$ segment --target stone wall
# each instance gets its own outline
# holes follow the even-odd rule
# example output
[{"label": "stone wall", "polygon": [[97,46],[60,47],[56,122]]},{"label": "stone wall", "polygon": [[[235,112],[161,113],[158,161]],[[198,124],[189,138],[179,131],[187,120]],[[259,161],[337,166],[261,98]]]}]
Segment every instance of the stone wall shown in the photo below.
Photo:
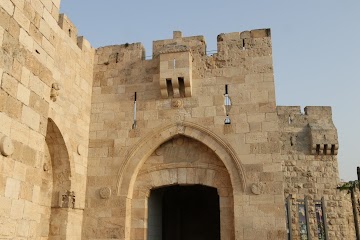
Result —
[{"label": "stone wall", "polygon": [[[230,176],[233,189],[234,203],[231,207],[235,213],[234,220],[234,239],[278,239],[284,237],[285,229],[282,164],[280,158],[280,147],[278,121],[275,106],[275,95],[271,51],[270,30],[256,30],[239,33],[221,34],[218,37],[218,53],[211,56],[206,56],[206,44],[203,36],[183,37],[176,31],[173,39],[156,41],[153,45],[153,60],[145,60],[144,48],[139,43],[105,47],[97,49],[95,59],[89,151],[88,182],[86,201],[87,206],[84,225],[84,238],[91,239],[117,238],[122,239],[144,239],[131,233],[133,221],[131,207],[134,202],[134,188],[138,173],[146,159],[158,147],[170,138],[180,135],[184,135],[198,140],[214,151],[224,163]],[[170,97],[161,94],[163,81],[172,68],[177,70],[172,74],[175,78],[184,77],[185,86],[191,87],[191,97],[176,95]],[[224,125],[225,116],[224,97],[226,83],[232,103],[229,114],[232,124]],[[134,96],[137,92],[137,117],[136,128],[133,128],[134,105]],[[100,194],[103,188],[112,193],[110,198],[103,199]],[[187,51],[192,61],[186,63],[184,56]],[[174,92],[180,88],[172,78]],[[184,75],[192,68],[191,75]]]},{"label": "stone wall", "polygon": [[[0,159],[0,239],[65,239],[80,239],[85,196],[90,115],[94,50],[84,38],[76,36],[73,25],[64,15],[59,16],[59,0],[46,1],[40,0],[1,0],[0,5],[0,145],[1,150]],[[66,191],[75,192],[75,205],[59,202],[59,192],[66,195],[64,199],[68,197]]]},{"label": "stone wall", "polygon": [[286,239],[285,197],[290,200],[291,232],[294,239],[300,239],[298,211],[299,200],[308,199],[309,233],[313,239],[318,238],[315,205],[322,198],[326,208],[329,239],[350,239],[354,234],[350,197],[335,190],[339,183],[337,160],[338,142],[330,107],[306,107],[304,113],[297,107],[276,107],[270,29],[219,34],[217,38],[217,53],[207,56],[204,36],[183,37],[181,32],[174,32],[173,39],[153,41],[153,59],[145,61],[145,50],[140,43],[107,46],[94,50],[86,39],[77,36],[77,29],[66,15],[59,13],[60,0],[1,0],[0,8],[0,239],[147,239],[147,199],[151,190],[158,187],[180,184],[190,185],[199,184],[216,188],[220,197],[221,239]]},{"label": "stone wall", "polygon": [[290,196],[291,212],[291,220],[293,239],[300,239],[298,205],[299,201],[307,197],[308,201],[308,208],[310,227],[309,231],[313,239],[317,239],[317,224],[315,208],[315,202],[319,201],[324,198],[329,234],[329,239],[346,239],[348,233],[346,217],[349,213],[349,208],[342,208],[345,199],[341,193],[336,189],[339,184],[337,153],[338,146],[336,129],[332,122],[331,107],[306,107],[304,113],[302,113],[300,107],[294,107],[277,107],[277,111],[279,119],[281,136],[281,157],[283,161],[284,179],[284,188],[285,198]]}]

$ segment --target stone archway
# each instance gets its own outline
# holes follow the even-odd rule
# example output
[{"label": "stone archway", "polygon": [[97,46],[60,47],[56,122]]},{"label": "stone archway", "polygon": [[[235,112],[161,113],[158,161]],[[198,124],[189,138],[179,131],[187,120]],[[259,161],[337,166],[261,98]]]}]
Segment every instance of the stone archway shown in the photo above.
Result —
[{"label": "stone archway", "polygon": [[220,204],[220,231],[221,239],[234,239],[234,221],[232,188],[229,188],[230,182],[227,173],[219,169],[204,168],[205,166],[182,167],[174,165],[171,168],[154,171],[141,175],[137,181],[134,197],[131,204],[131,234],[130,239],[146,239],[146,237],[148,227],[147,223],[148,199],[151,189],[159,187],[175,185],[194,185],[196,184],[216,188],[219,196]]},{"label": "stone archway", "polygon": [[72,199],[70,190],[71,188],[71,168],[69,152],[59,128],[53,120],[49,118],[48,120],[47,129],[45,140],[45,144],[44,171],[47,172],[48,182],[46,189],[47,195],[43,197],[49,208],[49,219],[43,222],[49,222],[49,230],[43,232],[44,236],[50,239],[66,238],[67,233],[68,209],[72,207]]},{"label": "stone archway", "polygon": [[231,182],[234,187],[233,192],[245,192],[246,178],[244,168],[231,146],[214,133],[202,126],[194,123],[186,122],[181,123],[175,123],[159,128],[155,129],[139,141],[133,148],[129,150],[125,157],[125,160],[120,167],[118,174],[117,191],[117,195],[130,199],[132,198],[135,180],[140,168],[144,162],[157,147],[171,138],[177,135],[183,135],[197,140],[203,143],[215,152],[215,153],[223,162],[230,176]]},{"label": "stone archway", "polygon": [[217,189],[199,184],[193,185],[174,185],[157,188],[152,189],[148,198],[147,235],[147,240],[220,240],[220,203]]},{"label": "stone archway", "polygon": [[[220,204],[220,215],[221,223],[220,230],[221,239],[234,239],[234,198],[233,200],[234,188],[238,192],[242,191],[242,185],[233,186],[232,182],[238,182],[235,180],[239,170],[236,167],[229,170],[225,163],[219,156],[222,151],[220,147],[209,140],[203,140],[207,138],[196,131],[189,133],[194,137],[187,137],[185,128],[180,134],[167,135],[167,141],[163,142],[145,159],[138,171],[134,176],[134,184],[126,204],[126,224],[128,228],[126,239],[148,239],[146,234],[148,229],[147,222],[148,200],[151,189],[167,186],[178,185],[201,185],[215,188],[218,192]],[[182,145],[187,143],[187,146],[172,146],[175,145]],[[158,158],[163,158],[160,162]],[[206,141],[209,145],[205,145]]]}]

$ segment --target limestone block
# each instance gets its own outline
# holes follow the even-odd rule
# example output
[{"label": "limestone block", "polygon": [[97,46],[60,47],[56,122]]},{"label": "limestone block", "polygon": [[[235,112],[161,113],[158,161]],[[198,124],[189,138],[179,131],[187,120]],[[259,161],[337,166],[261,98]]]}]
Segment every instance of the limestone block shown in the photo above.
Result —
[{"label": "limestone block", "polygon": [[256,143],[267,142],[267,137],[268,139],[267,133],[263,132],[253,132],[255,133],[249,132],[251,133],[246,133],[245,135],[246,139],[246,143]]},{"label": "limestone block", "polygon": [[13,238],[11,237],[15,236],[17,224],[17,221],[13,219],[8,218],[0,216],[0,236],[8,238]]},{"label": "limestone block", "polygon": [[16,161],[14,167],[13,175],[12,177],[16,179],[24,182],[26,178],[26,172],[27,168],[25,164]]},{"label": "limestone block", "polygon": [[11,218],[16,219],[22,219],[24,210],[25,202],[24,200],[20,199],[14,199],[13,201],[12,199],[11,212]]},{"label": "limestone block", "polygon": [[5,190],[5,197],[11,198],[14,199],[18,199],[20,191],[20,181],[10,177],[8,178],[7,178]]},{"label": "limestone block", "polygon": [[[5,30],[0,24],[0,48],[2,46],[4,37]],[[0,81],[0,87],[1,85],[1,79]],[[2,73],[1,71],[1,75],[2,77]]]},{"label": "limestone block", "polygon": [[56,29],[58,29],[58,25],[57,21],[56,21],[48,10],[44,8],[43,11],[43,19],[47,22],[50,27],[51,28],[55,30]]},{"label": "limestone block", "polygon": [[31,108],[27,107],[28,106],[23,106],[22,111],[22,116],[21,118],[23,123],[25,124],[34,130],[38,131],[39,130],[40,122],[40,115]]},{"label": "limestone block", "polygon": [[16,39],[18,39],[20,30],[20,27],[18,23],[12,18],[10,20],[9,27],[8,32],[9,30],[10,35],[14,37]]},{"label": "limestone block", "polygon": [[36,12],[42,16],[43,12],[43,9],[44,7],[40,0],[32,0],[31,3],[31,5]]},{"label": "limestone block", "polygon": [[248,113],[247,116],[247,120],[249,123],[254,122],[264,122],[265,120],[265,114],[263,113]]},{"label": "limestone block", "polygon": [[27,237],[29,233],[30,227],[30,223],[29,225],[28,221],[24,220],[20,220],[19,222],[18,220],[17,231],[18,236],[25,237]]},{"label": "limestone block", "polygon": [[23,216],[24,219],[36,221],[38,223],[40,223],[41,215],[40,211],[39,210],[39,206],[29,201],[25,201],[24,211]]},{"label": "limestone block", "polygon": [[269,100],[269,96],[268,91],[254,91],[252,92],[251,93],[251,101],[254,103],[261,103],[268,102]]},{"label": "limestone block", "polygon": [[3,74],[3,77],[1,87],[3,89],[9,94],[15,98],[16,98],[17,94],[18,82],[15,78],[8,74]]},{"label": "limestone block", "polygon": [[14,17],[14,18],[22,28],[28,32],[29,32],[30,26],[30,22],[22,12],[23,11],[16,7],[15,6]]},{"label": "limestone block", "polygon": [[14,10],[15,8],[13,3],[9,0],[5,0],[0,2],[0,6],[5,9],[5,10],[11,17],[14,13]]},{"label": "limestone block", "polygon": [[40,0],[41,2],[48,11],[51,12],[52,7],[53,5],[53,1]]},{"label": "limestone block", "polygon": [[0,196],[0,216],[9,217],[11,212],[12,199],[6,197]]},{"label": "limestone block", "polygon": [[178,179],[178,183],[181,184],[186,184],[187,182],[186,183],[187,175],[187,169],[185,168],[178,168],[178,174],[177,172]]},{"label": "limestone block", "polygon": [[17,99],[19,100],[26,105],[29,105],[30,95],[30,90],[28,88],[21,84],[18,84],[17,95]]}]

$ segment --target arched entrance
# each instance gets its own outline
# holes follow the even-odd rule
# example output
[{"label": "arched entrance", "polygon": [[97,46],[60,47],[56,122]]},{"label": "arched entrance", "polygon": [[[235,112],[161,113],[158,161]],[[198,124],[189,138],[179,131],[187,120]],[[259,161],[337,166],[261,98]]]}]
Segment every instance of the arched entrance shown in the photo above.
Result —
[{"label": "arched entrance", "polygon": [[220,215],[219,196],[215,188],[199,185],[174,185],[151,190],[148,200],[148,223],[147,240],[153,240],[220,240]]},{"label": "arched entrance", "polygon": [[[224,164],[214,152],[214,151],[202,143],[194,139],[180,135],[179,134],[162,144],[148,157],[140,169],[138,174],[135,180],[132,198],[129,204],[131,207],[131,213],[128,217],[130,228],[130,239],[159,239],[159,226],[153,228],[154,223],[158,225],[154,220],[154,216],[159,215],[159,208],[161,211],[161,216],[167,219],[167,226],[161,225],[161,232],[163,237],[170,237],[165,239],[176,239],[171,233],[175,230],[181,235],[176,235],[180,240],[185,239],[210,239],[203,230],[213,223],[207,223],[208,217],[205,221],[203,214],[210,208],[213,215],[218,214],[218,221],[219,227],[217,232],[214,236],[213,240],[224,239],[234,239],[234,218],[233,189],[228,171]],[[188,219],[188,222],[197,219],[198,225],[183,223],[181,219],[169,219],[167,214],[162,210],[173,211],[179,211],[182,206],[187,208],[181,213],[177,213],[175,216]],[[212,195],[215,195],[214,200],[209,202],[207,198]],[[174,199],[183,199],[183,202],[174,202]],[[199,207],[201,211],[191,211]],[[190,228],[196,227],[196,231]],[[212,203],[206,208],[209,203]],[[168,205],[161,205],[164,203]]]},{"label": "arched entrance", "polygon": [[[71,171],[69,153],[63,137],[58,127],[53,120],[48,119],[47,130],[44,148],[45,152],[43,161],[44,175],[45,180],[43,180],[42,193],[43,191],[42,200],[43,204],[49,208],[47,212],[49,214],[44,214],[42,220],[43,224],[48,222],[49,227],[47,231],[42,231],[42,237],[47,237],[50,239],[55,239],[67,237],[68,208],[72,208],[72,203],[69,191],[71,188]],[[66,196],[62,196],[63,193]]]}]

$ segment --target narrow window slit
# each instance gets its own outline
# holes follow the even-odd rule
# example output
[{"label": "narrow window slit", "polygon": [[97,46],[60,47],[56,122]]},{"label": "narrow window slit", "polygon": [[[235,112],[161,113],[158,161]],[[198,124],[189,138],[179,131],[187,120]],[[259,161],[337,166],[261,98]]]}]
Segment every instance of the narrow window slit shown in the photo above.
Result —
[{"label": "narrow window slit", "polygon": [[331,146],[331,154],[334,155],[335,155],[335,146],[333,143]]},{"label": "narrow window slit", "polygon": [[118,63],[119,53],[116,53],[116,63]]},{"label": "narrow window slit", "polygon": [[70,28],[68,31],[69,37],[71,37],[72,32]]},{"label": "narrow window slit", "polygon": [[173,97],[174,95],[172,83],[172,80],[170,79],[166,79],[167,90],[168,94],[169,97]]},{"label": "narrow window slit", "polygon": [[245,39],[243,39],[242,42],[242,49],[245,50]]},{"label": "narrow window slit", "polygon": [[320,153],[320,144],[316,144],[316,152],[318,156]]},{"label": "narrow window slit", "polygon": [[180,97],[185,97],[185,86],[184,79],[183,77],[179,77],[178,79],[179,87]]},{"label": "narrow window slit", "polygon": [[290,143],[292,147],[294,145],[293,142],[293,137],[291,135],[290,139]]},{"label": "narrow window slit", "polygon": [[325,156],[327,153],[328,145],[326,143],[324,146],[324,149],[323,152]]}]

